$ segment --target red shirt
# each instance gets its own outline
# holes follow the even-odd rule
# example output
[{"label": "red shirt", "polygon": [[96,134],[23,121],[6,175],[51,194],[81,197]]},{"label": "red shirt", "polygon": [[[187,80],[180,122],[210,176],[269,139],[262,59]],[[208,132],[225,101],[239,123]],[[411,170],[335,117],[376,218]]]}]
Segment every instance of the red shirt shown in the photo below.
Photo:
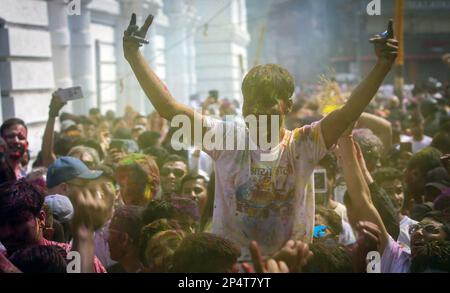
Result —
[{"label": "red shirt", "polygon": [[[71,245],[66,243],[61,243],[47,240],[44,238],[43,238],[40,244],[46,246],[58,246],[62,248],[68,253],[71,251]],[[94,256],[94,273],[106,273],[106,270],[96,256]]]}]

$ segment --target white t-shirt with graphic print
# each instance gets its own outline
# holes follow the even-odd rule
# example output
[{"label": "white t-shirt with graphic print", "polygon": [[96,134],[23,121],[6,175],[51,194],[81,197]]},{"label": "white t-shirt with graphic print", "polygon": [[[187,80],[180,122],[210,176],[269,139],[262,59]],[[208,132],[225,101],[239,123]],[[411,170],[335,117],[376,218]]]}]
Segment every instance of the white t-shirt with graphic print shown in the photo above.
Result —
[{"label": "white t-shirt with graphic print", "polygon": [[[312,179],[312,174],[315,166],[328,151],[323,140],[320,121],[312,125],[286,132],[282,142],[276,147],[268,151],[254,150],[204,150],[215,160],[215,198],[212,228],[212,232],[229,239],[240,246],[244,258],[248,257],[248,246],[252,240],[258,241],[264,256],[275,252],[290,239],[295,239],[310,242],[313,234],[315,206]],[[224,122],[205,117],[204,123],[211,129],[224,128],[225,123],[234,123],[232,128],[227,126],[228,131],[224,131],[224,142],[232,136],[235,142],[238,137],[245,140],[249,132],[245,125],[234,122]],[[261,161],[261,154],[270,154],[276,159],[272,161]]]}]

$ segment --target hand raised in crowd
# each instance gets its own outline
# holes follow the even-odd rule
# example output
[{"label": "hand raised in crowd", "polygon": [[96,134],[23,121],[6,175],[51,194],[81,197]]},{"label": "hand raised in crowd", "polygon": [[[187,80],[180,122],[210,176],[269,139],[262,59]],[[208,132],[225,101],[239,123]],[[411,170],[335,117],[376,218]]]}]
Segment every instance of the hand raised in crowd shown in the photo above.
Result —
[{"label": "hand raised in crowd", "polygon": [[84,226],[95,230],[103,226],[111,216],[112,212],[115,195],[114,189],[108,183],[102,183],[100,184],[95,184],[92,186],[80,187],[76,187],[72,197],[72,201],[74,206],[74,212],[73,225],[76,227]]},{"label": "hand raised in crowd", "polygon": [[388,26],[388,30],[386,35],[380,35],[378,34],[369,40],[375,47],[375,53],[377,57],[379,62],[384,65],[392,66],[396,59],[398,55],[399,47],[398,48],[399,42],[394,38],[393,22],[394,21],[390,20]]},{"label": "hand raised in crowd", "polygon": [[367,270],[367,256],[370,252],[375,251],[379,251],[381,240],[380,241],[381,232],[378,227],[378,226],[370,222],[365,221],[361,221],[356,224],[355,228],[355,232],[357,232],[358,238],[356,244],[352,249],[352,260],[355,273],[356,272],[365,273]]},{"label": "hand raised in crowd", "polygon": [[259,246],[256,241],[252,241],[250,245],[250,250],[252,258],[255,273],[289,273],[289,267],[283,260],[277,261],[272,258],[265,261],[262,258]]},{"label": "hand raised in crowd", "polygon": [[381,235],[381,231],[377,225],[371,222],[365,221],[361,221],[357,223],[355,228],[358,233],[358,245],[364,250],[368,252],[373,251],[378,251],[380,247],[381,240],[380,239]]},{"label": "hand raised in crowd", "polygon": [[313,253],[309,250],[309,246],[301,241],[289,240],[279,251],[272,256],[273,259],[277,261],[281,261],[287,264],[289,268],[290,272],[300,272],[301,270],[308,262],[313,256]]},{"label": "hand raised in crowd", "polygon": [[356,151],[357,160],[367,184],[369,185],[373,183],[375,181],[374,180],[368,168],[360,146],[358,143],[354,142],[353,144],[354,144]]},{"label": "hand raised in crowd", "polygon": [[154,18],[153,15],[149,15],[146,20],[143,26],[139,28],[136,24],[136,15],[134,12],[131,17],[130,23],[127,29],[124,33],[123,40],[123,45],[124,55],[127,60],[133,57],[138,52],[140,47],[144,44],[148,43],[145,38]]},{"label": "hand raised in crowd", "polygon": [[59,116],[59,111],[68,103],[61,101],[61,99],[58,95],[58,91],[61,89],[59,89],[53,93],[52,96],[51,102],[49,108],[49,116],[53,118]]}]

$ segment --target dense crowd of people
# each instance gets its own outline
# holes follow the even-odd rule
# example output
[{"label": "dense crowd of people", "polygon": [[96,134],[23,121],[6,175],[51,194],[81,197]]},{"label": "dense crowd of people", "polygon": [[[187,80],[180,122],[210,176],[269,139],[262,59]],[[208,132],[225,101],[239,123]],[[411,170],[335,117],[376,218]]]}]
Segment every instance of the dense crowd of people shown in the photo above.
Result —
[{"label": "dense crowd of people", "polygon": [[[357,86],[341,84],[333,80],[295,90],[293,78],[286,70],[276,65],[257,66],[249,71],[242,84],[243,105],[229,99],[221,99],[218,91],[212,90],[204,101],[193,100],[190,106],[178,104],[140,54],[138,38],[144,39],[153,19],[149,17],[141,29],[136,25],[134,16],[124,36],[125,57],[156,111],[145,117],[128,105],[121,118],[111,111],[103,113],[98,109],[91,109],[86,117],[63,112],[64,105],[57,92],[53,93],[40,153],[29,154],[27,124],[18,117],[4,121],[0,129],[0,272],[32,272],[69,273],[72,251],[80,254],[80,261],[74,270],[79,272],[138,273],[171,272],[195,273],[246,272],[374,272],[378,264],[379,272],[450,272],[450,80],[443,83],[432,78],[417,84],[400,99],[382,85],[397,56],[398,44],[395,39],[377,36],[373,40],[378,61],[368,76]],[[192,143],[181,149],[175,137],[179,129],[169,122],[178,115],[183,115],[202,126],[204,135],[209,130],[226,129],[222,134],[224,141],[244,136],[250,144],[242,149],[223,149],[205,147],[188,133],[184,133]],[[243,119],[249,115],[277,117],[281,126],[275,130],[259,120],[257,137],[253,137]],[[277,147],[265,149],[258,144],[258,135],[276,139]],[[373,266],[367,261],[367,254],[376,251],[381,257],[380,263]],[[263,160],[264,155],[270,155],[274,160]]]}]

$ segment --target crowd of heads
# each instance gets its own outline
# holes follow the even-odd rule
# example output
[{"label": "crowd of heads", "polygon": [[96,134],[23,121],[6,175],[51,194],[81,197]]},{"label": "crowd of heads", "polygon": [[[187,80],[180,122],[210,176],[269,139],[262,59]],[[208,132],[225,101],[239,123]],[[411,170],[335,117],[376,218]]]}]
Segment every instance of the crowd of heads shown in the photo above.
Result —
[{"label": "crowd of heads", "polygon": [[[95,222],[96,231],[105,231],[106,255],[101,261],[112,272],[238,272],[241,253],[238,246],[226,238],[210,233],[214,202],[214,173],[207,169],[198,168],[199,150],[174,151],[170,138],[174,130],[155,112],[145,117],[128,106],[121,118],[111,111],[103,113],[98,109],[90,109],[88,116],[78,116],[68,113],[59,114],[60,131],[54,133],[53,153],[56,159],[46,167],[41,153],[28,152],[27,124],[16,118],[5,121],[0,128],[0,239],[10,261],[23,272],[66,272],[66,251],[55,245],[43,245],[43,239],[69,244],[73,237],[72,222],[77,211],[77,198],[80,187],[96,190],[105,184],[115,194],[100,222]],[[449,114],[450,84],[443,84],[434,79],[417,86],[401,100],[393,95],[381,92],[366,111],[387,120],[392,127],[392,145],[386,145],[375,131],[367,128],[354,129],[353,136],[361,150],[367,169],[387,196],[373,200],[383,219],[394,219],[392,228],[385,222],[389,232],[398,236],[401,219],[406,216],[417,222],[409,228],[408,246],[424,248],[413,250],[414,259],[412,271],[420,272],[430,268],[449,272],[450,256],[450,156],[450,118]],[[345,192],[345,183],[336,157],[331,152],[316,167],[325,170],[323,186],[316,193],[316,205],[314,239],[309,248],[314,256],[299,272],[355,272],[358,267],[354,248],[362,241],[350,212],[352,204]],[[293,80],[288,72],[276,65],[255,67],[245,78],[242,89],[245,98],[242,113],[256,113],[260,115],[278,113],[287,127],[293,129],[321,119],[324,115],[321,94],[325,86],[304,86],[301,91],[295,90]],[[239,115],[239,104],[228,99],[219,99],[217,91],[211,91],[206,99],[197,105],[202,113],[221,119]],[[279,96],[285,97],[280,106]],[[274,79],[277,89],[273,89]]]}]

